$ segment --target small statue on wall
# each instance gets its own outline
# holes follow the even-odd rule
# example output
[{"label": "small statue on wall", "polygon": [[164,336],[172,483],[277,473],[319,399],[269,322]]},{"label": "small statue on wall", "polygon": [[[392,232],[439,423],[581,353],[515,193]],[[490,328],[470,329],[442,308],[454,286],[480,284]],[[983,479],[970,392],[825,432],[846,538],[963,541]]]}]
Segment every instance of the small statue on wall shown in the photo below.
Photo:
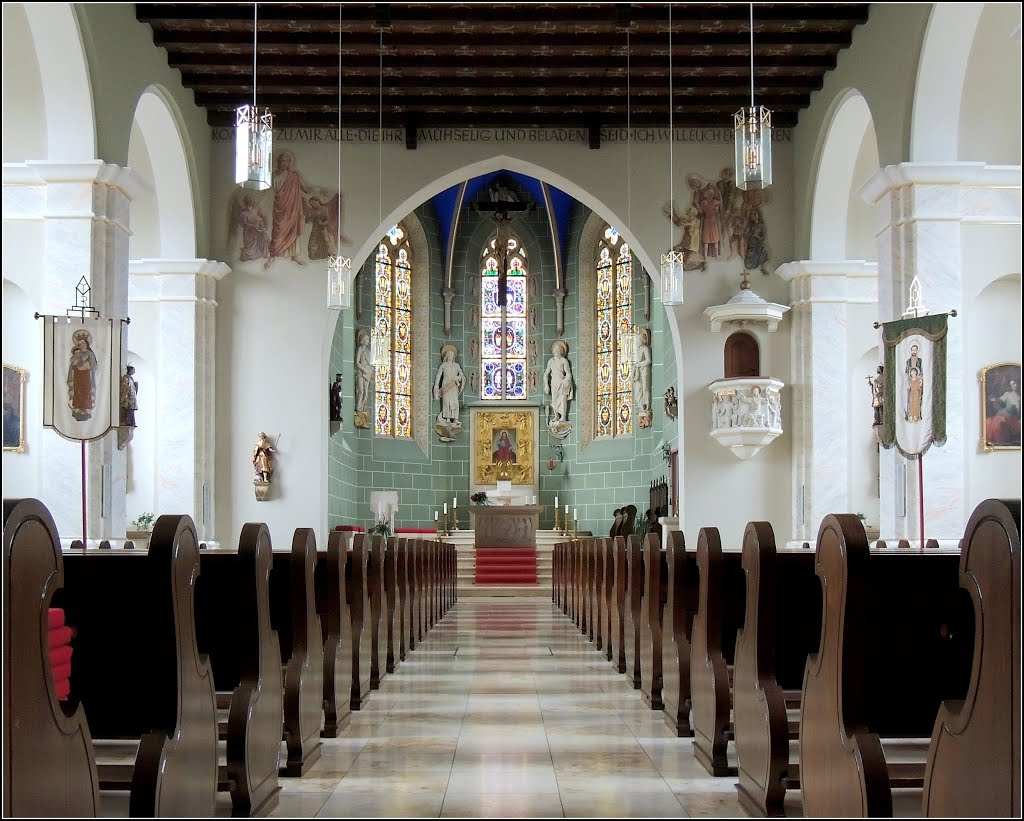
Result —
[{"label": "small statue on wall", "polygon": [[128,363],[125,374],[120,379],[119,426],[117,433],[117,448],[123,450],[132,439],[136,425],[137,397],[138,383],[134,378],[135,368]]},{"label": "small statue on wall", "polygon": [[878,364],[876,374],[874,377],[869,376],[865,377],[868,383],[871,394],[871,404],[873,412],[873,426],[882,426],[883,409],[884,381],[883,376],[884,370],[884,366]]},{"label": "small statue on wall", "polygon": [[638,342],[636,346],[632,374],[634,404],[639,408],[638,427],[643,428],[650,427],[653,422],[653,416],[651,400],[651,381],[653,361],[650,342],[651,338],[650,329],[641,327],[638,334]]},{"label": "small statue on wall", "polygon": [[342,422],[342,373],[336,373],[335,380],[330,387],[330,422]]},{"label": "small statue on wall", "polygon": [[548,361],[544,376],[544,393],[550,396],[548,427],[550,434],[559,439],[565,439],[571,431],[571,426],[568,420],[568,404],[574,397],[574,384],[570,362],[566,357],[569,345],[563,340],[556,340],[551,347],[552,356]]},{"label": "small statue on wall", "polygon": [[254,484],[257,501],[264,501],[268,498],[269,488],[273,473],[273,458],[276,449],[265,432],[260,432],[258,440],[253,450],[252,461],[255,473]]},{"label": "small statue on wall", "polygon": [[356,391],[354,425],[358,428],[370,428],[368,405],[375,368],[372,363],[370,344],[370,331],[366,328],[360,328],[357,332],[357,345],[355,365]]},{"label": "small statue on wall", "polygon": [[441,347],[442,362],[437,371],[433,388],[434,398],[441,401],[441,409],[436,419],[435,430],[442,442],[451,442],[461,433],[462,427],[460,419],[460,396],[465,391],[466,377],[461,367],[455,360],[457,349],[454,345],[447,344]]},{"label": "small statue on wall", "polygon": [[674,387],[668,387],[664,396],[665,404],[665,414],[669,419],[673,419],[677,418],[678,410],[678,406],[677,399]]}]

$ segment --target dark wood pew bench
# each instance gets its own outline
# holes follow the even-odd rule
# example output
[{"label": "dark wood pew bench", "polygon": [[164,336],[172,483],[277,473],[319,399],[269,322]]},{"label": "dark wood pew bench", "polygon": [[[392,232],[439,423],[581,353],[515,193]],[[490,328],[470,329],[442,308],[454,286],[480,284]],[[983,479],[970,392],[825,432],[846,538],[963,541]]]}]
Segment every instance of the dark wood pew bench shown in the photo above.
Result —
[{"label": "dark wood pew bench", "polygon": [[601,631],[603,642],[602,655],[608,662],[612,660],[614,643],[613,628],[617,629],[618,625],[613,623],[615,584],[614,549],[614,538],[599,538],[599,559],[603,583],[600,591],[601,603]]},{"label": "dark wood pew bench", "polygon": [[625,550],[626,566],[626,583],[624,593],[623,622],[625,658],[625,673],[627,681],[633,689],[639,689],[641,685],[641,616],[644,587],[644,558],[639,536],[632,534],[626,538]]},{"label": "dark wood pew bench", "polygon": [[226,719],[219,724],[219,737],[226,742],[226,762],[219,767],[218,789],[231,793],[233,816],[241,817],[264,814],[278,804],[280,787],[278,776],[284,718],[284,688],[278,636],[271,627],[269,580],[273,557],[269,531],[264,524],[245,524],[241,531],[237,550],[201,550],[195,604],[198,649],[207,655],[212,667],[219,711],[226,713]]},{"label": "dark wood pew bench", "polygon": [[644,567],[644,588],[641,604],[640,644],[641,690],[642,700],[653,710],[663,711],[663,617],[667,592],[667,553],[662,549],[660,538],[656,533],[648,533],[643,539]]},{"label": "dark wood pew bench", "polygon": [[390,674],[395,672],[401,660],[399,648],[399,619],[401,608],[399,597],[400,591],[397,581],[399,545],[404,545],[405,537],[389,537],[387,541],[384,556],[383,577],[384,599],[385,603],[383,612],[386,637],[385,645],[385,672]]},{"label": "dark wood pew bench", "polygon": [[386,538],[380,535],[371,535],[370,540],[369,561],[367,571],[367,582],[369,587],[370,617],[369,627],[370,633],[370,689],[379,689],[386,674],[386,636],[383,616],[386,606],[384,587],[384,559],[386,547]]},{"label": "dark wood pew bench", "polygon": [[129,791],[129,815],[206,816],[213,814],[218,781],[218,736],[213,673],[208,659],[199,653],[196,640],[195,585],[201,569],[196,529],[188,516],[162,516],[157,519],[147,551],[102,550],[64,553],[65,587],[58,595],[69,624],[76,627],[70,697],[84,708],[94,740],[119,740],[117,745],[133,763],[103,763],[97,745],[99,789]]},{"label": "dark wood pew bench", "polygon": [[[49,642],[49,612],[54,594],[65,584],[64,564],[57,530],[48,509],[36,499],[4,499],[4,598],[3,817],[82,817],[99,815],[100,793],[95,753],[85,710],[81,705],[61,701],[55,687]],[[72,637],[72,670],[78,662],[78,642]]]},{"label": "dark wood pew bench", "polygon": [[626,672],[625,625],[627,567],[625,537],[616,535],[612,540],[611,551],[611,558],[613,569],[612,591],[610,600],[611,646],[610,660],[614,669],[621,674]]},{"label": "dark wood pew bench", "polygon": [[321,730],[323,726],[324,663],[322,627],[316,610],[315,579],[317,552],[314,532],[308,528],[296,528],[290,551],[275,550],[270,580],[271,625],[278,633],[282,666],[284,670],[284,733],[288,756],[279,774],[288,777],[300,777],[319,760],[321,753]]},{"label": "dark wood pew bench", "polygon": [[352,559],[353,532],[333,531],[329,533],[326,554],[318,552],[315,578],[317,607],[323,639],[324,667],[324,724],[321,737],[336,738],[351,722],[353,643],[352,606],[347,579],[349,572],[348,564]]},{"label": "dark wood pew bench", "polygon": [[735,744],[738,763],[738,801],[751,816],[783,816],[786,790],[799,790],[799,767],[791,741],[798,738],[798,726],[792,711],[799,708],[803,675],[808,655],[818,649],[821,621],[821,587],[814,570],[814,553],[801,548],[777,550],[771,526],[766,522],[749,522],[743,536],[742,566],[746,582],[744,619],[736,638],[733,692]]},{"label": "dark wood pew bench", "polygon": [[[840,816],[893,815],[893,789],[923,788],[927,747],[919,740],[930,738],[942,700],[961,700],[965,696],[970,675],[975,626],[971,600],[959,586],[960,552],[936,550],[870,551],[862,525],[855,515],[827,515],[819,530],[814,564],[823,589],[820,648],[808,657],[804,675],[800,727],[800,780],[804,811],[807,816]],[[882,738],[898,739],[899,760],[883,747]]]},{"label": "dark wood pew bench", "polygon": [[683,532],[670,530],[665,550],[666,566],[665,603],[662,627],[662,696],[665,721],[678,738],[692,736],[693,732],[690,720],[691,706],[690,667],[691,660],[690,638],[698,601],[698,580],[695,551],[686,551]]},{"label": "dark wood pew bench", "polygon": [[346,589],[350,603],[352,646],[351,710],[360,710],[370,694],[370,594],[368,580],[369,549],[370,543],[369,537],[362,533],[356,533],[353,538],[350,554],[346,563]]}]

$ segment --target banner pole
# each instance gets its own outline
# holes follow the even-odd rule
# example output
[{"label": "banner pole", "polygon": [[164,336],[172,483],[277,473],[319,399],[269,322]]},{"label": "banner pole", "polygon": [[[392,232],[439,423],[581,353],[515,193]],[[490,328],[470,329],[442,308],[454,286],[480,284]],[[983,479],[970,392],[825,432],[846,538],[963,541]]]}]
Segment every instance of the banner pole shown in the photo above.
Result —
[{"label": "banner pole", "polygon": [[81,439],[81,477],[82,499],[82,515],[83,551],[87,550],[87,517],[86,494],[86,441]]},{"label": "banner pole", "polygon": [[924,504],[923,464],[923,454],[918,455],[919,495],[919,505],[920,533],[921,549],[925,549],[925,534],[924,527],[925,523]]}]

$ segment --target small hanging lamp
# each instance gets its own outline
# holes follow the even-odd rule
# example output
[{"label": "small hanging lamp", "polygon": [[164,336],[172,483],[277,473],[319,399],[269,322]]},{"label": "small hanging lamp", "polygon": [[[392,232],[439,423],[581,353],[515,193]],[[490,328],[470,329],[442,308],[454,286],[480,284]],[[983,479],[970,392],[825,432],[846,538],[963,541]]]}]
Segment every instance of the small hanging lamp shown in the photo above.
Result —
[{"label": "small hanging lamp", "polygon": [[769,187],[772,183],[772,137],[771,112],[766,106],[754,106],[754,50],[753,3],[750,3],[750,108],[740,108],[734,116],[736,186],[743,190],[757,190]]},{"label": "small hanging lamp", "polygon": [[[669,306],[683,304],[683,252],[674,250],[672,242],[673,237],[672,224],[670,220],[669,225],[669,250],[661,256],[660,274],[661,278],[661,297],[663,305]],[[672,58],[672,4],[669,2],[669,25],[668,29],[669,43],[668,51],[669,61],[669,161],[670,207],[674,207],[674,149],[673,110],[674,104],[673,93]]]},{"label": "small hanging lamp", "polygon": [[271,169],[273,118],[269,108],[259,109],[256,103],[257,80],[256,76],[257,48],[258,4],[254,3],[253,72],[253,99],[251,105],[244,105],[236,108],[236,136],[235,155],[236,163],[235,182],[244,187],[260,191],[267,190],[271,185]]},{"label": "small hanging lamp", "polygon": [[328,308],[340,310],[352,307],[352,286],[353,272],[351,259],[341,253],[341,227],[342,205],[341,173],[342,111],[342,13],[343,5],[339,3],[338,68],[338,124],[337,129],[338,151],[338,183],[336,225],[336,244],[334,254],[329,255],[327,271],[328,281]]}]

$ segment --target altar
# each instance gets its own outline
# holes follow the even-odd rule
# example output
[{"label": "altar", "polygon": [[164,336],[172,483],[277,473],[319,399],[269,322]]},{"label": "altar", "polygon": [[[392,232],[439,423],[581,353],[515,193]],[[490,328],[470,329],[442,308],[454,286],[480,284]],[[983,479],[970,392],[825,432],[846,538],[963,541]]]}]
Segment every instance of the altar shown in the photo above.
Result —
[{"label": "altar", "polygon": [[470,523],[474,533],[474,543],[477,550],[490,548],[527,547],[536,549],[536,535],[539,525],[539,517],[544,508],[539,505],[523,505],[483,506],[470,506]]}]

